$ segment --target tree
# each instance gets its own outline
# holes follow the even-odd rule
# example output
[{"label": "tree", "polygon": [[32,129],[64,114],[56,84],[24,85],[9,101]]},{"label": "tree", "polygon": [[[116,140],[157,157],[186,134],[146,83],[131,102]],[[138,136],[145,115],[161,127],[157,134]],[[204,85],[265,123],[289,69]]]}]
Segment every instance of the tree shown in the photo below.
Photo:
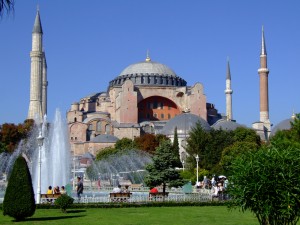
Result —
[{"label": "tree", "polygon": [[192,129],[189,134],[189,136],[187,140],[187,143],[186,150],[190,157],[188,157],[187,162],[188,163],[190,168],[195,168],[195,167],[196,162],[194,156],[198,155],[201,159],[199,163],[200,167],[204,167],[205,161],[203,156],[204,156],[207,151],[208,153],[207,146],[207,142],[208,144],[210,134],[207,132],[203,130],[200,123],[196,123],[196,124]]},{"label": "tree", "polygon": [[259,146],[261,145],[261,140],[259,135],[252,129],[247,128],[243,127],[239,127],[233,131],[233,134],[234,142],[241,141],[243,142],[247,142],[256,143],[258,147]]},{"label": "tree", "polygon": [[132,140],[128,138],[123,138],[119,140],[118,140],[115,145],[115,148],[119,150],[132,149],[134,148],[134,145],[133,140]]},{"label": "tree", "polygon": [[7,14],[8,13],[14,10],[14,0],[0,0],[0,14],[2,16],[6,10]]},{"label": "tree", "polygon": [[33,190],[31,176],[25,159],[20,155],[15,162],[11,175],[9,179],[3,203],[3,215],[8,215],[15,218],[18,221],[24,220],[25,218],[33,215],[35,211],[36,206],[35,205],[34,192]]},{"label": "tree", "polygon": [[250,142],[245,142],[239,141],[227,147],[222,151],[222,155],[219,163],[221,168],[222,168],[224,174],[228,174],[229,173],[228,171],[233,161],[238,157],[248,151],[254,151],[258,149],[258,145],[257,147],[256,143]]},{"label": "tree", "polygon": [[273,143],[269,146],[265,147],[261,147],[258,151],[249,151],[237,158],[232,164],[231,168],[232,174],[229,178],[230,184],[228,188],[228,192],[232,199],[230,207],[240,207],[242,211],[249,210],[253,212],[261,225],[295,225],[300,217],[300,203],[299,199],[300,191],[298,185],[300,182],[300,150],[292,146],[288,148],[281,148],[282,145],[277,145]]},{"label": "tree", "polygon": [[174,130],[174,137],[173,144],[172,148],[173,146],[173,151],[174,155],[177,159],[177,161],[176,166],[180,168],[182,167],[182,164],[180,160],[179,151],[179,145],[178,138],[177,129],[177,125]]},{"label": "tree", "polygon": [[145,134],[141,136],[134,139],[135,147],[143,151],[146,151],[147,153],[154,154],[155,150],[159,145],[160,142],[164,140],[165,140],[169,139],[164,135],[158,134],[160,135],[149,134]]},{"label": "tree", "polygon": [[157,147],[155,154],[153,158],[153,163],[146,166],[146,169],[149,173],[150,174],[146,177],[145,182],[148,186],[153,187],[160,185],[164,186],[163,187],[163,195],[165,195],[167,185],[170,187],[176,187],[184,185],[184,181],[177,170],[175,170],[176,162],[176,158],[173,153],[171,142],[167,140],[160,143],[159,147]]}]

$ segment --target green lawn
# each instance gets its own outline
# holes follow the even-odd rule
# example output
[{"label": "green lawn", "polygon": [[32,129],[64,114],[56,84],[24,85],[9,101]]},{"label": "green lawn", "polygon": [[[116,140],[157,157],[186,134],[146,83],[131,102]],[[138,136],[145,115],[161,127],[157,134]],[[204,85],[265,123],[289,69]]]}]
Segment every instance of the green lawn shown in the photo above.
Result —
[{"label": "green lawn", "polygon": [[[172,207],[130,208],[90,209],[79,209],[69,210],[68,213],[64,214],[58,209],[41,209],[37,210],[34,216],[23,222],[19,222],[14,224],[46,224],[87,225],[99,224],[108,225],[259,225],[256,219],[251,213],[242,213],[238,211],[230,211],[224,206],[211,206],[207,207]],[[0,224],[13,224],[12,218],[2,215],[2,211],[0,211]]]}]

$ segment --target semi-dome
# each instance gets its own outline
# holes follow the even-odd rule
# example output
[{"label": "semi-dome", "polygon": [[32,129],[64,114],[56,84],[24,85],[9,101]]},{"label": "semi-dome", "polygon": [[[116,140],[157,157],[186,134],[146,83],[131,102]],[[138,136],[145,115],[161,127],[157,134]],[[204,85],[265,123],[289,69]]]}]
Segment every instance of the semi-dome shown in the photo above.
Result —
[{"label": "semi-dome", "polygon": [[106,134],[102,134],[104,135],[98,135],[91,140],[90,142],[97,143],[116,143],[119,139],[116,137],[112,135]]},{"label": "semi-dome", "polygon": [[217,121],[217,122],[212,125],[212,129],[213,128],[216,130],[222,129],[223,130],[232,131],[238,128],[239,127],[246,127],[245,125],[241,125],[241,124],[235,122],[235,121],[221,119]]},{"label": "semi-dome", "polygon": [[201,127],[206,131],[212,130],[211,129],[211,128],[207,122],[202,118],[196,115],[189,113],[183,113],[173,118],[167,122],[162,131],[162,134],[169,135],[170,135],[174,134],[174,130],[176,126],[177,128],[177,134],[180,135],[188,134],[191,129],[197,124],[195,123],[200,123]]},{"label": "semi-dome", "polygon": [[176,75],[176,74],[172,69],[165,65],[161,63],[151,61],[151,59],[147,56],[146,60],[141,62],[135,63],[130,65],[123,70],[118,77],[117,77],[109,83],[110,87],[115,86],[121,86],[127,80],[131,80],[135,85],[160,86],[186,86],[186,81],[180,77]]}]

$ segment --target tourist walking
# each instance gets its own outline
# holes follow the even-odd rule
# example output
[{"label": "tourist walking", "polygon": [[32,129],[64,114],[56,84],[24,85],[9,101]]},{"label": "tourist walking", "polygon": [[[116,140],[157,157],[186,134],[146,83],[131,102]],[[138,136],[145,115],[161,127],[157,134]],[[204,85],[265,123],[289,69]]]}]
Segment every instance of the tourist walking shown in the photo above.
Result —
[{"label": "tourist walking", "polygon": [[81,198],[81,194],[83,193],[83,184],[80,177],[78,177],[77,180],[77,194],[78,200],[79,202]]}]

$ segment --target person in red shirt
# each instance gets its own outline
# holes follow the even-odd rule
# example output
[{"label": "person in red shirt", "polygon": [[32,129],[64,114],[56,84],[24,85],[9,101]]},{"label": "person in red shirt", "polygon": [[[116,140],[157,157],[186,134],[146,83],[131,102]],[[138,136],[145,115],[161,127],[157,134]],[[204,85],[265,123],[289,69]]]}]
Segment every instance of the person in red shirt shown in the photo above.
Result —
[{"label": "person in red shirt", "polygon": [[151,193],[158,193],[158,189],[155,187],[151,189],[150,192]]}]

